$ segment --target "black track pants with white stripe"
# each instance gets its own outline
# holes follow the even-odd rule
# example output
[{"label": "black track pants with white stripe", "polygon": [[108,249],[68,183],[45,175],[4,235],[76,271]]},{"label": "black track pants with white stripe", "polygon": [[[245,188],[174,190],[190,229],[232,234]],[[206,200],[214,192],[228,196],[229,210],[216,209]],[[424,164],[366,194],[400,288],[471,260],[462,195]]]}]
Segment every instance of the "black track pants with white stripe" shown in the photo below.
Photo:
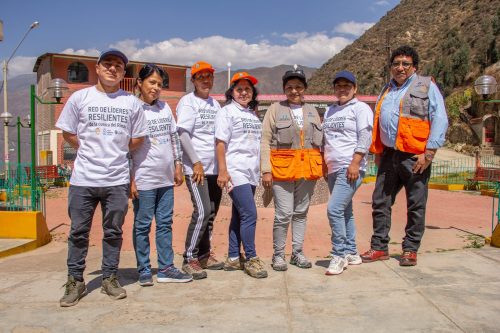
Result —
[{"label": "black track pants with white stripe", "polygon": [[185,244],[184,261],[199,257],[209,253],[211,248],[210,243],[213,227],[213,223],[219,208],[222,194],[222,190],[217,186],[217,175],[209,175],[205,176],[203,185],[194,183],[188,174],[186,177],[186,184],[190,193],[193,206],[193,211],[190,223],[187,232],[186,240]]}]

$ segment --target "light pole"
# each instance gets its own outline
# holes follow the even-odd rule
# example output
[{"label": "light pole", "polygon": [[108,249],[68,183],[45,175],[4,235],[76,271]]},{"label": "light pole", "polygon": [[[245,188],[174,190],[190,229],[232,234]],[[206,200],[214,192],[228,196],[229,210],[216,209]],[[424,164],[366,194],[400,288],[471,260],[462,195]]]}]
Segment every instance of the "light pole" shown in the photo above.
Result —
[{"label": "light pole", "polygon": [[228,71],[227,87],[229,90],[230,85],[231,73],[231,62],[229,62],[227,63]]},{"label": "light pole", "polygon": [[40,203],[39,196],[37,192],[36,173],[36,129],[35,131],[36,119],[35,107],[37,101],[41,104],[61,104],[61,98],[63,97],[64,91],[68,89],[66,82],[63,79],[57,78],[52,80],[47,90],[54,92],[52,96],[57,101],[45,101],[36,95],[35,85],[31,85],[30,90],[30,114],[31,146],[31,161],[30,174],[31,196],[31,207],[33,211],[40,209]]},{"label": "light pole", "polygon": [[[4,106],[4,110],[2,114],[6,117],[10,116],[12,119],[12,115],[8,111],[7,83],[8,64],[31,30],[39,26],[39,22],[35,20],[30,26],[19,43],[18,44],[8,59],[3,61],[3,82],[0,92],[3,88]],[[4,134],[4,156],[5,168],[6,178],[8,173],[9,167],[9,163],[8,140],[8,126],[4,126],[5,133]]]}]

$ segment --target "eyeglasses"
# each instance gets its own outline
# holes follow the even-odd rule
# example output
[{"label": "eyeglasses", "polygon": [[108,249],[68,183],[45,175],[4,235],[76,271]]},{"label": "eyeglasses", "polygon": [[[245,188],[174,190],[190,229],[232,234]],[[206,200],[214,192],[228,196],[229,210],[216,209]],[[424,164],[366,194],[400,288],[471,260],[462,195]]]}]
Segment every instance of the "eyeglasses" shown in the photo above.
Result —
[{"label": "eyeglasses", "polygon": [[213,74],[211,73],[201,73],[203,74],[196,75],[192,78],[195,80],[199,81],[203,81],[208,79],[212,79],[213,78]]},{"label": "eyeglasses", "polygon": [[409,62],[393,62],[392,64],[391,62],[391,67],[394,68],[399,68],[401,66],[406,70],[413,66],[413,63]]}]

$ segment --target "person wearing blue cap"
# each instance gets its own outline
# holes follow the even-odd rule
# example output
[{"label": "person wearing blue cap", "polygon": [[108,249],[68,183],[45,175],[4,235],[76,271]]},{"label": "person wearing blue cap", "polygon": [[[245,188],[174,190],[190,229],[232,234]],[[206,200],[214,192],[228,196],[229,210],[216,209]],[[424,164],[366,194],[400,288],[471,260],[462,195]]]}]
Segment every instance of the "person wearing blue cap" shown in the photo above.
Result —
[{"label": "person wearing blue cap", "polygon": [[120,50],[110,49],[101,53],[96,63],[97,84],[91,87],[78,90],[69,97],[56,124],[63,132],[64,139],[78,151],[71,177],[68,198],[68,211],[71,221],[71,227],[68,239],[68,279],[65,285],[65,292],[60,301],[60,306],[65,307],[76,305],[87,293],[83,276],[89,243],[89,237],[93,216],[97,205],[101,203],[103,235],[102,282],[101,292],[115,299],[126,298],[126,291],[118,283],[117,273],[122,242],[122,227],[128,208],[129,187],[130,179],[128,153],[141,145],[148,132],[141,101],[131,94],[120,89],[120,83],[124,77],[128,59]]},{"label": "person wearing blue cap", "polygon": [[359,265],[362,261],[358,253],[355,239],[356,235],[352,199],[356,191],[360,186],[365,173],[367,163],[366,157],[371,141],[373,122],[373,112],[367,104],[358,100],[355,96],[357,91],[356,79],[353,73],[346,71],[340,71],[335,76],[333,80],[334,93],[338,100],[337,104],[331,105],[325,114],[322,126],[324,133],[324,155],[327,178],[330,193],[330,197],[327,208],[327,214],[332,231],[332,252],[333,256],[326,271],[326,275],[340,275],[348,265]]}]

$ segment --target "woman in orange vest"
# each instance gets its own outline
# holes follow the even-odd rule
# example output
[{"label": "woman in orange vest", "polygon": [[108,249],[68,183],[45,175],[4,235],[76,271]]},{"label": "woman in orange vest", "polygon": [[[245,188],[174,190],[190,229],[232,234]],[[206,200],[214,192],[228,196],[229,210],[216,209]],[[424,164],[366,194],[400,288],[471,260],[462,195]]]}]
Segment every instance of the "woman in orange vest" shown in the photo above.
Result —
[{"label": "woman in orange vest", "polygon": [[292,223],[292,255],[290,263],[301,268],[310,268],[312,264],[303,253],[303,243],[305,235],[307,213],[316,181],[322,176],[322,160],[320,149],[323,142],[323,136],[320,118],[316,108],[303,102],[304,94],[307,88],[307,82],[304,72],[295,66],[294,70],[287,71],[282,78],[284,92],[288,100],[272,104],[264,116],[261,144],[261,168],[263,185],[267,190],[272,188],[275,208],[275,216],[273,230],[273,243],[274,253],[272,263],[273,269],[277,271],[287,271],[287,264],[285,260],[285,249],[288,227]]}]

